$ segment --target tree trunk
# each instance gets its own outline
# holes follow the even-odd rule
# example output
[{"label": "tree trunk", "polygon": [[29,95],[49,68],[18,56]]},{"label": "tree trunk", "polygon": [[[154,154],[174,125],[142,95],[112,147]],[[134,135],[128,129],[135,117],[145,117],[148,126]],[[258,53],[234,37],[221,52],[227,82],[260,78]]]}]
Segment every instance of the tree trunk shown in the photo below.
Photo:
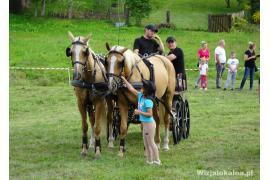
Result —
[{"label": "tree trunk", "polygon": [[35,5],[34,16],[37,17],[38,15],[38,1],[37,0],[35,1]]},{"label": "tree trunk", "polygon": [[125,19],[125,23],[128,27],[130,24],[129,18],[130,14],[129,16],[129,10],[126,4],[125,3],[124,8]]},{"label": "tree trunk", "polygon": [[23,11],[25,9],[27,4],[26,0],[21,0],[21,5]]},{"label": "tree trunk", "polygon": [[46,0],[42,0],[42,5],[41,16],[45,16],[46,4]]},{"label": "tree trunk", "polygon": [[141,18],[136,17],[135,19],[136,23],[137,26],[141,26]]},{"label": "tree trunk", "polygon": [[230,2],[230,0],[225,0],[226,4],[227,4],[227,8],[230,8],[231,7]]},{"label": "tree trunk", "polygon": [[73,10],[72,12],[73,8],[73,0],[69,0],[68,9],[68,18],[71,19],[73,15]]}]

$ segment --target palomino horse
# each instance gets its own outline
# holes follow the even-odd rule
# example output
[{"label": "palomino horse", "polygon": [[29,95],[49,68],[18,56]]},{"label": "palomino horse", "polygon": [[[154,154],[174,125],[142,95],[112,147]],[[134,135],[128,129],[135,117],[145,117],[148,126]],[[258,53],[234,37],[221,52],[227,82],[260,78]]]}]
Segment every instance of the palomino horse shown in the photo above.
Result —
[{"label": "palomino horse", "polygon": [[104,119],[102,114],[105,114],[105,99],[102,95],[100,90],[98,89],[97,85],[101,86],[101,89],[106,89],[107,85],[106,80],[107,80],[104,66],[99,60],[92,50],[88,46],[88,42],[91,36],[91,33],[86,37],[74,37],[72,33],[68,31],[68,36],[71,42],[71,47],[66,49],[66,55],[71,57],[72,63],[74,67],[74,71],[72,85],[76,88],[74,88],[77,99],[77,102],[82,121],[82,148],[81,155],[86,157],[88,148],[87,137],[88,126],[87,121],[87,112],[90,119],[90,122],[92,129],[91,137],[89,143],[89,147],[95,147],[95,156],[99,157],[101,152],[100,137],[101,127],[101,123]]},{"label": "palomino horse", "polygon": [[[119,156],[123,156],[125,148],[125,139],[127,132],[127,119],[128,115],[129,103],[137,104],[137,100],[135,96],[130,93],[126,88],[120,88],[121,81],[120,77],[121,75],[125,76],[130,83],[136,83],[141,82],[142,78],[149,80],[150,78],[150,71],[146,65],[139,56],[130,50],[126,48],[119,46],[113,46],[111,49],[107,43],[106,45],[109,52],[105,64],[109,78],[109,89],[112,93],[117,94],[120,113],[121,117],[120,134],[120,147]],[[165,135],[164,140],[163,149],[168,150],[169,148],[168,144],[169,142],[169,127],[170,121],[169,116],[169,112],[165,110],[164,104],[169,111],[172,106],[172,102],[175,90],[175,72],[174,68],[172,64],[166,57],[160,55],[156,55],[148,58],[149,61],[153,64],[154,70],[154,75],[156,88],[156,92],[155,96],[163,101],[164,105],[160,103],[158,107],[160,108],[155,107],[153,113],[156,124],[156,131],[155,140],[159,148],[160,145],[160,131],[159,127],[160,123],[160,120],[164,120],[165,128]]]}]

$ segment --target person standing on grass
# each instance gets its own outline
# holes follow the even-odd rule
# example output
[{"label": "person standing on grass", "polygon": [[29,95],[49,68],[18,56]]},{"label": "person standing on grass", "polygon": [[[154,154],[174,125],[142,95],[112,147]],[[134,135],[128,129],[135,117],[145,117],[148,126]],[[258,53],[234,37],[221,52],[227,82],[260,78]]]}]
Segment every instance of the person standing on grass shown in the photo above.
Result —
[{"label": "person standing on grass", "polygon": [[[169,52],[167,56],[167,57],[172,63],[174,67],[176,73],[175,73],[177,80],[177,86],[179,89],[179,91],[181,86],[183,91],[184,90],[187,88],[185,69],[184,56],[183,50],[181,48],[177,47],[177,43],[175,38],[172,36],[170,36],[166,39],[167,45],[170,51]],[[180,84],[179,83],[180,81],[184,83]],[[184,87],[182,87],[183,84]]]},{"label": "person standing on grass", "polygon": [[206,60],[201,60],[201,62],[199,66],[200,75],[201,87],[200,89],[207,90],[207,81],[208,67],[208,63],[207,65]]},{"label": "person standing on grass", "polygon": [[249,42],[249,49],[246,51],[245,52],[244,58],[245,64],[245,69],[244,73],[240,86],[239,90],[241,91],[243,88],[245,84],[246,80],[249,74],[250,78],[250,85],[249,90],[252,90],[253,88],[253,84],[255,69],[256,66],[255,63],[257,56],[255,54],[256,44],[252,42]]},{"label": "person standing on grass", "polygon": [[139,92],[124,78],[126,77],[121,76],[122,79],[131,93],[132,93],[137,97],[138,101],[138,109],[135,109],[134,113],[139,116],[139,118],[143,126],[143,135],[144,145],[147,153],[147,159],[146,163],[148,164],[152,164],[161,165],[161,162],[159,158],[159,152],[154,140],[156,125],[155,121],[153,117],[153,103],[152,99],[155,93],[155,85],[150,81],[142,79],[143,86],[141,92]]},{"label": "person standing on grass", "polygon": [[228,72],[227,79],[225,85],[224,90],[228,90],[227,89],[231,80],[232,83],[231,86],[231,90],[234,90],[235,80],[236,80],[237,70],[239,62],[238,58],[237,60],[236,57],[236,53],[232,51],[231,54],[231,58],[227,60],[228,68]]},{"label": "person standing on grass", "polygon": [[216,47],[215,51],[215,55],[216,71],[216,88],[219,89],[221,88],[221,80],[223,73],[225,69],[226,59],[225,42],[224,40],[220,40],[217,47]]},{"label": "person standing on grass", "polygon": [[[208,64],[210,57],[210,52],[208,48],[207,42],[203,41],[201,43],[201,47],[198,51],[197,55],[198,57],[198,61],[197,66],[198,68],[202,60],[205,60],[205,63]],[[195,83],[195,88],[199,88],[198,87],[200,80],[200,75],[196,78]]]}]

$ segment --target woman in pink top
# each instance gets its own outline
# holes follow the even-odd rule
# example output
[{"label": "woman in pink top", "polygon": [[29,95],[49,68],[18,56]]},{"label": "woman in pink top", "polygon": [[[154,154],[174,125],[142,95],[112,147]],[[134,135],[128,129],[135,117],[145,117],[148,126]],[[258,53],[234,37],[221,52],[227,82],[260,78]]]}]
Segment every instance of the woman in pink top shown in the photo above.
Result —
[{"label": "woman in pink top", "polygon": [[[207,44],[207,42],[203,41],[201,43],[201,48],[199,49],[197,54],[198,58],[198,62],[197,67],[199,67],[199,63],[200,65],[202,60],[205,61],[206,64],[208,64],[210,58],[210,54]],[[200,75],[196,78],[195,83],[195,88],[198,88],[198,85],[200,81]]]}]

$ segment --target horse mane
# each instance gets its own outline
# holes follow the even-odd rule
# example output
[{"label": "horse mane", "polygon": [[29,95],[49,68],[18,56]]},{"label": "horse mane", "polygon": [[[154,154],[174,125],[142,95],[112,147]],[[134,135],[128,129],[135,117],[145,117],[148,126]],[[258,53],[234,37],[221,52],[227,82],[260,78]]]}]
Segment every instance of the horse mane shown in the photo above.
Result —
[{"label": "horse mane", "polygon": [[[132,67],[140,57],[135,53],[129,49],[127,49],[123,54],[126,60],[127,61],[125,61],[129,69],[133,68]],[[115,45],[115,46],[112,47],[111,50],[114,50],[119,52],[124,49],[126,48],[124,47]]]}]

